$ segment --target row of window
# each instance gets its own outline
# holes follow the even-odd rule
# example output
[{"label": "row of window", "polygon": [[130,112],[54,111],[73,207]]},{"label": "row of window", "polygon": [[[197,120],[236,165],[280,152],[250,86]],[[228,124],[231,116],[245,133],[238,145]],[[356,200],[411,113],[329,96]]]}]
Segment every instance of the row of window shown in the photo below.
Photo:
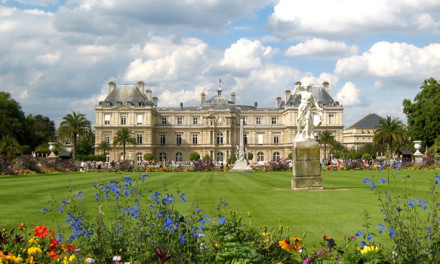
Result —
[{"label": "row of window", "polygon": [[[224,138],[223,133],[217,133],[216,140],[216,144],[219,145],[223,145],[224,143]],[[140,134],[136,134],[136,144],[142,144],[143,142],[143,134],[138,133]],[[160,138],[160,144],[165,146],[166,142],[166,135],[161,133]],[[181,146],[182,142],[182,135],[177,133],[176,138],[176,144]],[[197,146],[198,142],[198,135],[192,135],[192,144]],[[273,138],[273,144],[278,144],[280,143],[279,136],[278,134],[275,134]],[[263,134],[258,134],[257,138],[258,142],[258,144],[263,144]],[[104,141],[110,144],[110,134],[105,133],[107,134],[104,134]],[[247,135],[248,134],[244,134],[243,136],[243,140],[245,145],[248,144]]]},{"label": "row of window", "polygon": [[[224,156],[223,152],[218,152],[216,155],[216,161],[219,163],[224,162]],[[174,157],[176,162],[183,162],[183,155],[181,152],[177,152]],[[163,152],[159,152],[159,162],[163,162],[167,160],[167,153]],[[258,152],[256,158],[257,156],[257,162],[264,162],[264,153],[262,152]],[[279,161],[281,157],[279,152],[274,152],[272,155],[272,160],[275,161]],[[137,153],[136,155],[136,159],[138,163],[139,163],[143,161],[143,153]],[[106,160],[108,163],[110,157],[108,152],[106,156]],[[122,160],[123,153],[121,153],[121,158]]]},{"label": "row of window", "polygon": [[[127,115],[125,114],[121,114],[120,117],[120,124],[122,125],[126,125],[127,123]],[[334,124],[335,122],[335,114],[332,113],[328,115],[328,123],[330,124]],[[110,114],[105,114],[104,117],[104,122],[105,126],[110,124]],[[136,124],[140,125],[143,124],[143,115],[137,115]],[[192,124],[195,125],[199,124],[199,118],[197,117],[193,117]],[[162,117],[161,120],[161,124],[165,125],[169,123],[166,117]],[[183,124],[183,117],[179,117],[177,118],[177,122],[178,126]],[[254,123],[258,125],[262,124],[262,118],[260,117],[256,117],[256,122]],[[271,120],[271,124],[273,124],[273,125],[277,124],[277,118],[272,116]]]}]

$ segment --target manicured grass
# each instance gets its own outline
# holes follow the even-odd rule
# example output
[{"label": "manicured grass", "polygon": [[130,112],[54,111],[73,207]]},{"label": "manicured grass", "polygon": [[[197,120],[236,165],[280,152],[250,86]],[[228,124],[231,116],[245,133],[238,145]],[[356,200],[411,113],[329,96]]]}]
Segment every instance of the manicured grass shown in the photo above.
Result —
[{"label": "manicured grass", "polygon": [[[419,171],[409,170],[377,171],[326,171],[322,173],[325,191],[289,191],[291,172],[229,173],[225,172],[159,173],[152,173],[141,186],[145,191],[149,190],[162,192],[164,188],[168,188],[169,192],[173,192],[178,188],[187,194],[188,204],[181,205],[183,209],[191,209],[197,202],[197,207],[203,209],[206,214],[214,214],[220,198],[228,201],[230,209],[242,213],[245,224],[251,222],[254,227],[266,226],[277,228],[281,223],[288,231],[288,235],[302,236],[306,232],[308,241],[319,241],[324,234],[339,240],[354,234],[358,230],[364,230],[365,218],[365,210],[369,214],[373,232],[378,232],[377,223],[383,223],[384,217],[381,213],[377,195],[362,180],[373,175],[376,179],[394,177],[398,183],[404,178],[409,179],[409,186],[415,198],[424,198],[438,171],[430,170]],[[61,201],[67,197],[67,189],[72,188],[73,192],[84,191],[83,197],[85,201],[94,201],[95,190],[92,185],[98,183],[106,183],[110,180],[121,180],[124,176],[139,178],[143,173],[74,173],[47,175],[43,174],[20,176],[0,176],[0,227],[14,227],[20,222],[24,222],[31,226],[43,224],[53,226],[51,218],[40,213],[42,207],[48,208],[51,200]],[[396,187],[403,188],[400,183]],[[249,211],[251,216],[247,218]]]}]

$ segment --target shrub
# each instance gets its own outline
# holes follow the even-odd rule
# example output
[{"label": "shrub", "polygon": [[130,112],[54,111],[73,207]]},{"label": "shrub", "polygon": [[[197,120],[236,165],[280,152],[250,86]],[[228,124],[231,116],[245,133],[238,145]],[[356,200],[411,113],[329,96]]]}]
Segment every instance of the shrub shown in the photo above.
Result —
[{"label": "shrub", "polygon": [[124,160],[120,162],[118,166],[118,170],[122,171],[129,172],[133,171],[134,167],[134,163],[132,161],[128,160]]},{"label": "shrub", "polygon": [[0,174],[11,174],[12,172],[12,167],[13,163],[9,161],[5,155],[1,154],[0,155]]},{"label": "shrub", "polygon": [[190,152],[189,159],[191,161],[195,161],[200,159],[200,155],[196,152],[192,152],[191,154]]},{"label": "shrub", "polygon": [[362,153],[362,159],[365,160],[370,158],[372,156],[368,153],[364,153],[363,155]]},{"label": "shrub", "polygon": [[29,155],[24,155],[19,157],[17,163],[16,163],[18,168],[21,169],[25,169],[30,170],[36,172],[40,172],[41,170],[41,166],[39,163],[33,156]]},{"label": "shrub", "polygon": [[154,155],[151,153],[145,153],[143,158],[145,159],[143,160],[149,161],[154,160]]},{"label": "shrub", "polygon": [[215,166],[210,160],[198,160],[194,162],[194,170],[197,171],[208,171],[212,170]]}]

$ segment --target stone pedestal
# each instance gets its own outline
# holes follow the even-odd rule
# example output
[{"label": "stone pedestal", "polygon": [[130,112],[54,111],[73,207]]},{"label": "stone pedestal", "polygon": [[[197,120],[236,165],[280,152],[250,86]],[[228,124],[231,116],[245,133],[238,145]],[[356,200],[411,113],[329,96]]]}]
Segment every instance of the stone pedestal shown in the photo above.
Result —
[{"label": "stone pedestal", "polygon": [[253,172],[253,169],[248,165],[246,160],[237,160],[234,165],[230,172]]},{"label": "stone pedestal", "polygon": [[292,154],[293,164],[293,169],[292,167],[293,175],[291,181],[291,188],[294,190],[321,190],[323,189],[321,173],[320,156],[320,150],[318,142],[314,140],[308,141],[299,141],[295,142]]}]

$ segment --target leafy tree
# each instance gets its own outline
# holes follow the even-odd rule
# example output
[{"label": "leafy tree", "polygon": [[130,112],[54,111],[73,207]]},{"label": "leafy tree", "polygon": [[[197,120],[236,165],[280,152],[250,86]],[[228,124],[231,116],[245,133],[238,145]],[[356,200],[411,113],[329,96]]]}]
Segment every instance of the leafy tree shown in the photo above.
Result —
[{"label": "leafy tree", "polygon": [[211,160],[211,156],[209,154],[205,154],[202,159],[206,161],[210,161]]},{"label": "leafy tree", "polygon": [[317,140],[319,144],[323,144],[324,148],[324,159],[327,159],[326,154],[327,156],[327,145],[332,143],[334,141],[334,137],[331,132],[327,130],[323,130],[318,133],[318,140]]},{"label": "leafy tree", "polygon": [[5,92],[0,92],[0,135],[9,135],[16,139],[21,145],[28,144],[28,137],[31,131],[27,125],[26,119],[24,114],[19,103],[12,99],[9,93]]},{"label": "leafy tree", "polygon": [[92,136],[80,138],[79,139],[77,143],[77,154],[87,155],[94,154],[93,148],[94,146],[95,137],[93,132],[91,135]]},{"label": "leafy tree", "polygon": [[253,153],[249,152],[248,151],[248,155],[247,160],[251,161],[252,160],[254,156]]},{"label": "leafy tree", "polygon": [[235,153],[231,153],[230,157],[227,159],[227,163],[230,164],[232,164],[236,162],[237,160],[237,155],[236,157]]},{"label": "leafy tree", "polygon": [[126,154],[126,145],[129,144],[135,145],[136,143],[136,139],[132,137],[133,132],[130,129],[126,128],[122,128],[116,131],[116,135],[114,139],[113,144],[114,146],[121,145],[123,146],[123,160],[125,160]]},{"label": "leafy tree", "polygon": [[413,104],[409,99],[404,99],[403,104],[404,108],[403,111],[407,116],[409,134],[413,140],[422,140],[427,146],[431,146],[434,142],[438,135],[440,135],[440,84],[435,78],[431,78],[424,81],[423,85],[419,88],[423,89],[415,96]]},{"label": "leafy tree", "polygon": [[47,117],[40,115],[33,116],[32,113],[25,118],[32,132],[30,135],[30,141],[29,143],[32,149],[35,149],[38,145],[52,141],[54,141],[55,137],[55,130],[56,132],[54,121],[52,121]]},{"label": "leafy tree", "polygon": [[19,143],[15,138],[10,135],[4,135],[0,141],[0,152],[6,155],[7,159],[11,160],[17,156],[15,155],[22,153],[22,149]]},{"label": "leafy tree", "polygon": [[437,154],[439,152],[440,148],[440,134],[434,141],[433,146],[432,144],[430,148],[429,146],[428,152],[431,154]]},{"label": "leafy tree", "polygon": [[147,153],[145,154],[144,155],[144,160],[149,161],[154,160],[154,155],[151,153]]},{"label": "leafy tree", "polygon": [[199,154],[196,152],[192,152],[191,154],[190,152],[189,159],[191,161],[195,161],[200,159],[200,154]]},{"label": "leafy tree", "polygon": [[99,151],[102,151],[104,154],[105,157],[106,153],[106,152],[111,150],[111,146],[108,142],[104,141],[101,141],[101,142],[97,147],[96,149]]},{"label": "leafy tree", "polygon": [[404,127],[402,122],[399,118],[387,116],[385,120],[380,120],[375,132],[373,139],[375,143],[382,143],[387,144],[387,148],[391,155],[394,151],[399,149],[393,148],[393,143],[403,143],[408,141],[408,135]]},{"label": "leafy tree", "polygon": [[73,159],[76,159],[77,147],[77,142],[78,138],[90,138],[92,135],[91,125],[90,121],[86,119],[84,114],[77,112],[72,111],[72,112],[63,117],[63,119],[58,130],[58,135],[59,139],[71,142],[73,143]]}]

